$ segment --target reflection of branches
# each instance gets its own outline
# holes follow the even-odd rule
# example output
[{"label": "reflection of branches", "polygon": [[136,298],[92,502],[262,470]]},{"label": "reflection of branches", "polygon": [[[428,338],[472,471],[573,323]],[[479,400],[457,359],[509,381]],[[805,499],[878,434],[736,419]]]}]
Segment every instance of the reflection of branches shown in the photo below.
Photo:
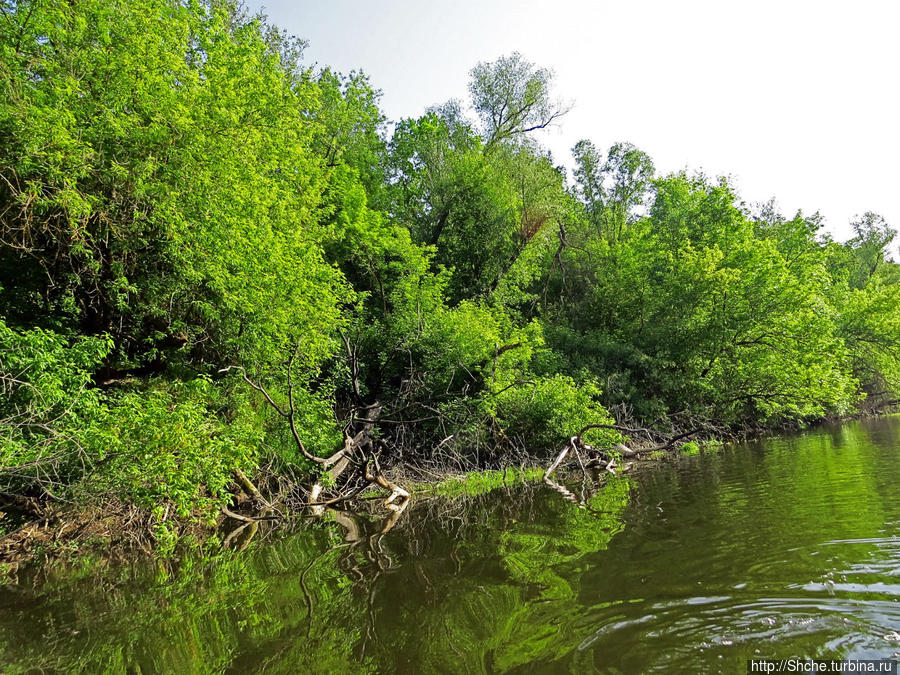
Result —
[{"label": "reflection of branches", "polygon": [[[236,551],[240,552],[245,550],[250,544],[259,528],[259,521],[253,520],[234,529],[225,539],[222,544],[223,548],[227,548],[231,545],[233,541],[238,541],[234,547]],[[244,536],[238,539],[243,532]]]},{"label": "reflection of branches", "polygon": [[315,602],[306,582],[307,576],[318,563],[336,551],[340,552],[335,562],[337,569],[353,580],[354,584],[365,589],[367,600],[367,624],[362,647],[364,652],[367,638],[376,639],[376,598],[379,579],[385,573],[397,568],[398,564],[384,545],[384,536],[395,527],[410,501],[406,500],[381,521],[373,531],[371,520],[357,513],[335,509],[327,511],[334,523],[343,529],[343,542],[331,546],[314,558],[301,572],[299,581],[306,603],[309,616],[307,638],[311,639],[312,620],[315,610]]},{"label": "reflection of branches", "polygon": [[579,508],[598,518],[609,515],[591,506],[590,501],[604,485],[607,473],[595,467],[592,476],[588,471],[583,472],[580,488],[580,496],[576,495],[573,491],[564,485],[555,481],[548,477],[544,477],[544,483],[562,495],[564,499],[574,504]]},{"label": "reflection of branches", "polygon": [[583,500],[581,500],[572,492],[564,486],[554,481],[549,476],[544,478],[544,482],[553,489],[561,494],[566,500],[579,505],[583,505]]}]

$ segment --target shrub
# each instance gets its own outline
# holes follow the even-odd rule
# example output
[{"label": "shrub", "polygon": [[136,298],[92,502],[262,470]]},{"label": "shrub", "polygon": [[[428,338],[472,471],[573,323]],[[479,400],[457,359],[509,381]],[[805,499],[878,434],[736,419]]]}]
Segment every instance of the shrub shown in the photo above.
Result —
[{"label": "shrub", "polygon": [[110,344],[103,338],[82,337],[71,342],[58,333],[41,329],[16,331],[0,319],[0,489],[7,492],[34,491],[41,485],[45,491],[55,493],[59,487],[70,483],[89,469],[92,459],[81,432],[102,410],[102,398],[99,392],[91,388],[91,374],[109,350]]},{"label": "shrub", "polygon": [[80,338],[71,342],[62,335],[41,329],[17,331],[0,322],[0,425],[0,490],[15,494],[28,493],[63,499],[97,500],[116,498],[150,509],[172,506],[175,515],[185,517],[196,511],[210,514],[226,497],[226,487],[235,468],[252,466],[261,434],[243,418],[227,425],[212,412],[218,394],[213,384],[204,378],[178,384],[157,381],[146,388],[108,396],[92,387],[91,372],[97,368],[110,347],[105,338]]},{"label": "shrub", "polygon": [[168,387],[160,385],[145,391],[129,392],[114,398],[83,434],[97,461],[96,471],[82,483],[79,490],[96,497],[116,497],[149,509],[172,506],[176,516],[186,517],[196,512],[211,515],[227,498],[226,489],[236,468],[253,467],[260,436],[258,431],[246,424],[237,422],[227,425],[210,413],[209,408],[214,398],[213,384],[203,378]]},{"label": "shrub", "polygon": [[[585,426],[596,423],[612,423],[609,413],[594,399],[601,393],[596,383],[585,383],[579,386],[569,376],[555,375],[550,377],[536,378],[532,383],[508,389],[500,395],[496,415],[507,435],[521,443],[527,449],[537,451],[554,449]],[[620,441],[620,436],[612,430],[591,430],[585,436],[586,441],[603,446],[609,446]]]}]

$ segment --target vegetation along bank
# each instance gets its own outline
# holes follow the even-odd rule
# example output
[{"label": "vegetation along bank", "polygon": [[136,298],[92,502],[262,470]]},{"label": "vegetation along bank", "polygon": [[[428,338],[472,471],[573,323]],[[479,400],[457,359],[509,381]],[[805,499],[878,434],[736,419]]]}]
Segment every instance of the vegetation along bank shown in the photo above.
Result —
[{"label": "vegetation along bank", "polygon": [[566,447],[608,462],[617,442],[657,449],[743,430],[789,426],[896,405],[900,392],[900,268],[888,254],[895,232],[873,212],[857,218],[852,239],[840,244],[823,234],[821,217],[744,205],[726,180],[685,173],[659,175],[648,155],[626,142],[602,150],[586,139],[575,146],[572,177],[535,141],[533,132],[561,121],[567,107],[552,92],[552,74],[514,53],[472,68],[469,107],[455,100],[389,125],[366,75],[305,66],[302,43],[226,2],[24,0],[0,3],[0,511],[0,535],[65,508],[120,514],[153,534],[158,547],[170,547],[185,530],[224,518],[275,518],[312,504],[320,509],[375,485],[398,510],[409,496],[395,476],[398,469],[422,475],[551,464]]}]

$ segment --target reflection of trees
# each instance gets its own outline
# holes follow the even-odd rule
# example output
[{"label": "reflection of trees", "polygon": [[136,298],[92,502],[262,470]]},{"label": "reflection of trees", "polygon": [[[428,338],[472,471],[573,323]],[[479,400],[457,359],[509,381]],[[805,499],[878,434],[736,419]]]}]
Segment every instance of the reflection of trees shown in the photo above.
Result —
[{"label": "reflection of trees", "polygon": [[393,671],[403,662],[420,671],[504,670],[535,660],[555,659],[569,652],[585,637],[578,624],[579,560],[605,547],[620,525],[629,490],[627,480],[615,477],[578,507],[545,488],[512,488],[466,499],[417,498],[400,518],[373,505],[372,513],[331,512],[324,521],[302,526],[288,535],[263,522],[234,536],[225,552],[164,565],[140,564],[119,568],[99,562],[52,573],[37,593],[0,595],[0,671],[16,673],[31,669],[96,672],[125,670],[210,672],[257,670],[295,672]]},{"label": "reflection of trees", "polygon": [[[404,537],[403,541],[416,548],[413,574],[385,576],[378,606],[380,634],[390,636],[377,644],[376,663],[412,663],[422,672],[460,672],[505,671],[531,662],[555,660],[574,650],[590,631],[587,623],[579,620],[583,612],[578,600],[582,559],[605,548],[612,536],[622,528],[622,513],[628,502],[629,484],[625,478],[614,478],[588,498],[584,509],[559,498],[557,494],[545,489],[518,493],[516,499],[498,501],[490,496],[470,499],[464,519],[456,520],[452,516],[426,522],[440,522],[444,530],[439,537],[432,529],[428,538]],[[404,529],[415,529],[415,518],[404,523]],[[503,504],[503,509],[492,513],[492,507]],[[480,516],[485,522],[472,523]]]},{"label": "reflection of trees", "polygon": [[[488,587],[469,588],[458,603],[448,603],[447,625],[452,627],[447,636],[471,635],[475,639],[461,651],[478,656],[481,664],[472,663],[473,670],[490,662],[492,670],[503,671],[536,661],[555,660],[573,650],[584,636],[579,628],[579,618],[583,611],[577,600],[580,588],[579,561],[594,552],[605,549],[613,534],[621,529],[621,516],[628,499],[628,483],[623,479],[613,480],[587,500],[585,508],[579,508],[551,494],[545,494],[541,504],[542,517],[499,533],[495,546],[507,579]],[[449,650],[444,649],[444,658],[450,657]],[[436,649],[433,656],[441,659]]]},{"label": "reflection of trees", "polygon": [[[0,595],[4,611],[0,620],[0,671],[7,673],[44,671],[61,672],[221,672],[230,668],[243,669],[264,663],[275,672],[307,668],[311,672],[343,672],[359,635],[356,617],[362,608],[351,582],[339,570],[340,549],[332,548],[336,525],[307,527],[287,537],[271,538],[262,533],[246,551],[185,558],[177,563],[153,565],[147,562],[119,568],[101,562],[85,563],[77,569],[58,569],[45,580],[39,592],[12,599]],[[301,581],[300,574],[317,556],[318,560]],[[365,671],[367,664],[356,664],[356,671]]]}]

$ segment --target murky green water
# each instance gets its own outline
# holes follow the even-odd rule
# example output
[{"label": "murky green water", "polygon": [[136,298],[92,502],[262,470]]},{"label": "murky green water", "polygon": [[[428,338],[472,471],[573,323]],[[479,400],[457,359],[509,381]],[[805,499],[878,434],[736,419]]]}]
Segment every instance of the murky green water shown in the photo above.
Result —
[{"label": "murky green water", "polygon": [[282,531],[260,532],[244,551],[167,565],[95,565],[50,570],[0,589],[0,671],[155,672],[623,672],[745,672],[750,657],[881,658],[900,654],[900,418],[892,417],[722,449],[718,453],[674,459],[627,479],[612,480],[579,508],[548,487],[505,489],[457,503],[419,499],[384,535],[385,519],[340,517],[286,534]]}]

